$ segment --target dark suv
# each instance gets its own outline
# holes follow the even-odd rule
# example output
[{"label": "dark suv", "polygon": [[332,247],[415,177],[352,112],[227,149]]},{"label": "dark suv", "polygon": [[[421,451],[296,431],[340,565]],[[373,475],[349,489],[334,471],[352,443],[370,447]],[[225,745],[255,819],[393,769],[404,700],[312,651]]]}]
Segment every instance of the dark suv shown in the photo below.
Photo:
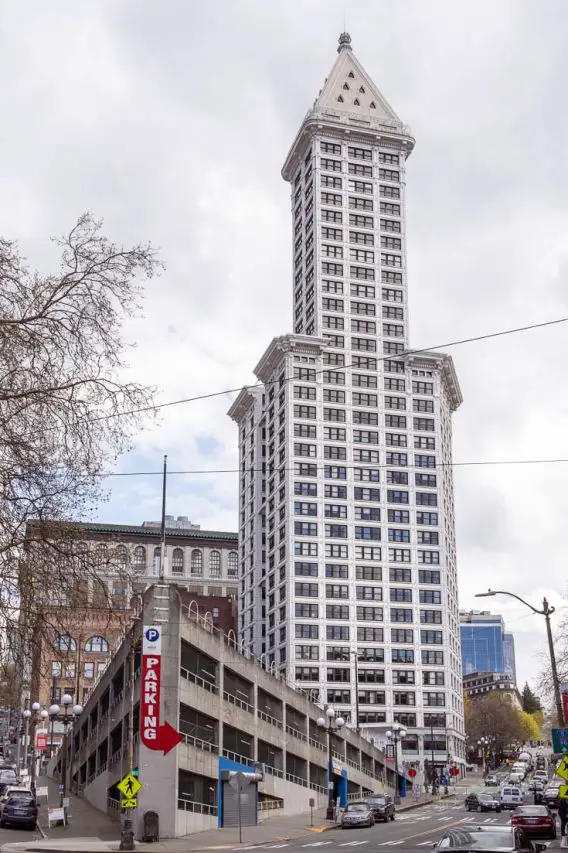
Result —
[{"label": "dark suv", "polygon": [[467,811],[490,811],[501,812],[501,803],[493,794],[487,793],[469,793],[465,800],[465,807]]},{"label": "dark suv", "polygon": [[386,822],[390,820],[395,820],[395,807],[390,796],[379,793],[371,796],[364,799],[364,802],[372,809],[375,821],[383,820],[381,821]]},{"label": "dark suv", "polygon": [[32,830],[36,827],[38,815],[38,809],[37,804],[30,792],[30,796],[17,795],[9,796],[2,809],[0,816],[0,828],[9,825],[22,825]]}]

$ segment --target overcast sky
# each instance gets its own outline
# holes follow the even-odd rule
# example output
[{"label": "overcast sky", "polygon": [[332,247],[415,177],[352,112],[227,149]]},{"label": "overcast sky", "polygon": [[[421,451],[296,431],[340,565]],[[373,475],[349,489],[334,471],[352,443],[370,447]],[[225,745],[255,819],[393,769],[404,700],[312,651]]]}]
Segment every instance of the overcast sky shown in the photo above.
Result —
[{"label": "overcast sky", "polygon": [[[95,2],[22,0],[0,5],[0,234],[20,240],[30,262],[47,272],[53,256],[47,237],[67,230],[84,209],[104,218],[109,235],[124,242],[148,238],[160,246],[168,271],[146,290],[145,316],[127,329],[138,346],[131,359],[133,376],[157,385],[161,402],[251,383],[252,369],[272,337],[292,331],[291,245],[288,188],[279,175],[287,150],[332,65],[345,14],[356,55],[403,120],[412,127],[417,143],[407,168],[411,345],[420,347],[568,315],[568,117],[565,88],[568,77],[568,5],[562,0],[300,0],[99,0]],[[510,589],[538,603],[546,593],[557,606],[567,608],[568,464],[457,467],[456,490],[461,607],[476,607],[474,593],[491,587]],[[567,325],[451,348],[465,400],[454,421],[455,462],[568,458]],[[236,428],[225,414],[234,396],[164,410],[158,427],[141,434],[134,452],[122,460],[121,471],[158,470],[167,451],[172,469],[234,469],[237,463]],[[168,512],[186,515],[206,528],[237,530],[237,477],[232,473],[171,477]],[[160,516],[160,484],[157,477],[109,479],[112,495],[99,512],[100,519],[133,523]],[[516,637],[519,681],[535,678],[544,644],[544,621],[520,607],[489,600],[489,606],[501,609]]]}]

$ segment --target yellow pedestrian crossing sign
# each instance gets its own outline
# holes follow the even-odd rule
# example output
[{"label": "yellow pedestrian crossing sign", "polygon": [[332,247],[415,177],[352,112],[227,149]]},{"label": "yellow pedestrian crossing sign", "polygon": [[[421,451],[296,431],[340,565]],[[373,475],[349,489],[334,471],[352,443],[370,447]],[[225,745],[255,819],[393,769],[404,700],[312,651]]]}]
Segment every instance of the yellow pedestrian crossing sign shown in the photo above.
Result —
[{"label": "yellow pedestrian crossing sign", "polygon": [[559,788],[559,799],[568,799],[568,785],[560,785]]},{"label": "yellow pedestrian crossing sign", "polygon": [[555,771],[555,774],[568,782],[568,756],[565,755],[560,762]]},{"label": "yellow pedestrian crossing sign", "polygon": [[136,797],[137,793],[142,789],[142,785],[136,777],[129,773],[117,784],[117,788],[123,795],[125,799],[132,800]]}]

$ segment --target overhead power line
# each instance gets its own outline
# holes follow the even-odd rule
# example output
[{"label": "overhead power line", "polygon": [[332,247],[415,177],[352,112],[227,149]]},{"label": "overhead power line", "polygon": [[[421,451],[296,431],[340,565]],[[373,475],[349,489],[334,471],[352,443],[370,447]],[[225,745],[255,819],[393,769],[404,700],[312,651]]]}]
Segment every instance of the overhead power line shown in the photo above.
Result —
[{"label": "overhead power line", "polygon": [[[556,319],[512,328],[442,343],[418,349],[407,350],[399,354],[392,354],[376,356],[371,353],[366,356],[375,358],[379,361],[400,360],[410,356],[422,354],[447,348],[506,336],[536,329],[562,324],[568,322],[568,317],[562,317]],[[237,387],[169,401],[160,404],[132,409],[124,412],[112,413],[87,420],[94,422],[111,418],[154,411],[188,403],[196,402],[226,395],[238,393],[244,388],[250,389],[254,388],[267,387],[272,384],[276,384],[278,380],[271,383],[264,383],[244,384]],[[341,369],[353,367],[353,364],[347,364],[336,368]],[[293,381],[294,377],[288,377],[283,381]],[[315,372],[322,373],[329,369],[327,368]]]},{"label": "overhead power line", "polygon": [[[446,463],[437,463],[435,467],[426,467],[411,465],[398,465],[394,463],[383,463],[361,462],[354,464],[342,464],[342,460],[327,460],[323,463],[306,462],[305,464],[314,464],[318,470],[322,470],[327,465],[339,467],[350,470],[357,468],[365,468],[370,467],[374,469],[396,468],[401,470],[427,472],[442,468],[529,465],[552,464],[563,464],[568,463],[568,458],[504,460],[480,460]],[[259,468],[252,468],[248,467],[244,469],[239,468],[225,469],[197,469],[168,471],[168,475],[197,475],[239,473],[269,473]],[[164,476],[161,470],[151,471],[111,472],[105,477],[156,476]],[[295,469],[277,466],[274,472],[284,470],[290,471]],[[381,483],[380,485],[404,486],[405,484],[391,483]],[[297,461],[306,460],[309,457],[299,457]],[[373,482],[365,481],[372,486]],[[427,454],[429,451],[419,451]],[[408,452],[408,448],[401,451]],[[411,452],[418,452],[411,448]],[[396,452],[401,452],[399,448]]]}]

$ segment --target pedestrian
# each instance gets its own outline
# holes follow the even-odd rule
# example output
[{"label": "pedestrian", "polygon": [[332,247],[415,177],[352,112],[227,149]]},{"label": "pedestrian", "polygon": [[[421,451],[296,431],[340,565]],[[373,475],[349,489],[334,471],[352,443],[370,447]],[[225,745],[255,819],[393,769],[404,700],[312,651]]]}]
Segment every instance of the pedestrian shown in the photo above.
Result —
[{"label": "pedestrian", "polygon": [[566,835],[566,829],[568,821],[568,801],[565,797],[559,800],[558,814],[560,819],[561,829],[561,836]]}]

